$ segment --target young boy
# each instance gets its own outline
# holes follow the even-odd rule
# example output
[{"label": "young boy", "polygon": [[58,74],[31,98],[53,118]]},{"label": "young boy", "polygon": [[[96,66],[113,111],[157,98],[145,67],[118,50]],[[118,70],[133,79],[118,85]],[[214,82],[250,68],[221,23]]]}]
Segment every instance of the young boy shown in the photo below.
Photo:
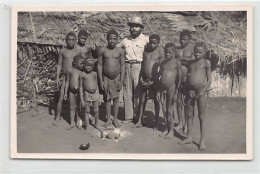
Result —
[{"label": "young boy", "polygon": [[64,99],[67,100],[67,94],[69,89],[69,94],[70,112],[70,125],[65,129],[69,130],[75,127],[75,114],[76,114],[77,118],[77,122],[76,125],[78,129],[81,129],[81,127],[79,124],[79,120],[77,111],[76,113],[75,112],[79,99],[78,97],[79,91],[79,78],[83,67],[83,63],[84,59],[81,55],[78,55],[73,58],[72,67],[67,74],[66,79],[65,90]]},{"label": "young boy", "polygon": [[188,74],[186,84],[187,82],[186,89],[186,99],[187,111],[188,121],[187,119],[188,131],[187,138],[183,141],[179,143],[182,144],[192,143],[193,141],[191,136],[193,119],[194,115],[194,109],[195,101],[197,102],[199,121],[200,119],[200,131],[201,137],[199,145],[199,150],[206,150],[205,139],[205,118],[206,96],[206,92],[210,85],[212,80],[211,69],[211,65],[210,61],[203,58],[204,55],[206,51],[206,46],[203,42],[199,42],[195,44],[194,49],[194,55],[195,59],[194,61],[189,63],[188,68]]},{"label": "young boy", "polygon": [[154,82],[157,75],[159,66],[163,58],[163,56],[159,48],[158,47],[160,41],[160,37],[156,34],[152,34],[149,38],[149,40],[148,47],[144,49],[143,59],[141,67],[140,78],[139,82],[140,88],[140,95],[138,113],[138,121],[134,126],[134,128],[142,127],[142,121],[143,113],[145,110],[148,94],[146,93],[149,93],[154,100],[155,112],[155,121],[154,128],[156,128],[158,122],[159,112],[159,103],[156,95],[157,93]]},{"label": "young boy", "polygon": [[176,47],[175,44],[171,43],[167,43],[165,46],[165,59],[160,66],[159,87],[163,92],[166,91],[166,95],[165,97],[166,101],[163,102],[163,112],[166,118],[166,131],[161,135],[165,138],[172,138],[174,135],[174,107],[176,91],[176,88],[179,88],[181,80],[181,64],[179,60],[175,58]]},{"label": "young boy", "polygon": [[175,128],[176,131],[183,129],[183,133],[187,133],[187,122],[186,111],[184,110],[183,99],[183,93],[184,83],[187,77],[187,63],[192,60],[194,60],[193,53],[193,46],[190,42],[191,38],[192,40],[191,33],[189,30],[183,30],[180,34],[180,45],[181,46],[177,47],[176,57],[177,59],[178,57],[182,64],[181,68],[182,72],[182,83],[177,95],[177,111],[179,123]]},{"label": "young boy", "polygon": [[[55,119],[54,125],[57,125],[58,122],[61,118],[60,114],[61,116],[62,105],[64,97],[65,81],[65,79],[68,73],[69,69],[71,69],[72,65],[73,59],[76,55],[80,54],[79,50],[76,48],[75,49],[76,37],[75,33],[71,32],[69,32],[66,36],[66,48],[61,49],[59,53],[57,69],[57,78],[56,76],[57,85],[61,85],[60,95],[59,100],[57,106],[57,113]],[[62,82],[60,82],[60,74],[62,70]]]},{"label": "young boy", "polygon": [[119,101],[118,96],[119,98],[119,93],[122,87],[124,75],[125,73],[125,61],[124,52],[122,48],[116,47],[116,45],[118,41],[118,34],[115,30],[111,29],[107,34],[107,38],[108,44],[106,47],[101,47],[98,52],[98,73],[100,82],[100,86],[102,90],[104,90],[105,93],[104,98],[105,104],[106,102],[107,121],[104,126],[105,127],[106,127],[111,124],[111,100],[113,100],[113,104],[114,118],[113,123],[116,128],[120,127],[120,125],[117,119],[118,113]]},{"label": "young boy", "polygon": [[81,51],[82,56],[86,59],[87,57],[91,57],[91,48],[85,45],[88,35],[88,33],[84,30],[80,30],[78,34],[78,41],[75,47],[79,50],[80,53]]},{"label": "young boy", "polygon": [[97,83],[97,74],[93,69],[95,65],[95,60],[92,58],[87,58],[89,59],[85,59],[83,63],[83,71],[80,75],[80,98],[82,107],[85,107],[85,114],[86,132],[89,126],[89,120],[90,106],[93,101],[93,108],[95,115],[95,126],[98,130],[99,112],[99,107],[98,109],[99,100],[99,91]]}]

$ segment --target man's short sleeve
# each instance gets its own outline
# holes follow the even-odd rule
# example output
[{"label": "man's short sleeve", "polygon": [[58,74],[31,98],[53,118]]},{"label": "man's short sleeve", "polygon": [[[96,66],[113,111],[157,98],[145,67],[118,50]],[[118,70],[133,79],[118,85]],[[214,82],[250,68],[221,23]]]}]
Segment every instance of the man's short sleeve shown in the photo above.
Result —
[{"label": "man's short sleeve", "polygon": [[149,42],[149,36],[145,36],[145,39],[148,44]]}]

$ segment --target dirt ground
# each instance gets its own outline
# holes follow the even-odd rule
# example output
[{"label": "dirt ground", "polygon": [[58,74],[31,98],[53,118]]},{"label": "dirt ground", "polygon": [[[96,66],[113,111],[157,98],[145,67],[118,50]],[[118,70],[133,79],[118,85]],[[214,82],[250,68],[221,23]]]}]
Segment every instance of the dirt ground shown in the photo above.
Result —
[{"label": "dirt ground", "polygon": [[[18,111],[17,118],[17,149],[18,153],[246,153],[246,98],[208,98],[206,122],[207,126],[206,140],[207,150],[204,152],[198,152],[198,144],[200,136],[199,131],[199,122],[197,112],[194,118],[193,137],[195,144],[179,145],[178,143],[183,137],[183,131],[175,132],[175,137],[172,139],[164,139],[158,135],[165,129],[164,120],[160,113],[159,126],[159,131],[153,131],[152,127],[154,120],[153,104],[150,101],[147,105],[147,108],[144,114],[144,119],[145,125],[141,128],[131,128],[134,123],[125,124],[121,124],[121,136],[118,141],[107,139],[101,139],[100,132],[91,126],[87,135],[84,130],[79,130],[75,128],[68,130],[65,129],[68,125],[68,105],[64,104],[64,110],[63,114],[64,120],[61,120],[59,126],[52,125],[54,116],[49,114],[48,108],[43,107],[39,107],[26,112]],[[104,123],[105,108],[102,104],[100,107],[100,124]],[[82,143],[90,143],[90,148],[86,151],[78,149]],[[119,119],[122,119],[124,115],[124,109],[121,105],[119,112]],[[91,116],[92,123],[95,119]],[[177,119],[174,121],[177,123]]]}]

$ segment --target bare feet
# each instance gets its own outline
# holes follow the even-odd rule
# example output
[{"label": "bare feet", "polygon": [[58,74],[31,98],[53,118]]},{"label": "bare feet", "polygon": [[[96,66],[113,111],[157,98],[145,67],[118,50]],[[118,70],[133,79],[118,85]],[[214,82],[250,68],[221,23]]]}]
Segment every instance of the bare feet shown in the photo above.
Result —
[{"label": "bare feet", "polygon": [[156,126],[155,128],[154,126],[153,131],[155,132],[159,132],[159,131]]},{"label": "bare feet", "polygon": [[193,139],[190,137],[189,137],[184,140],[178,143],[181,145],[185,144],[189,144],[193,143]]},{"label": "bare feet", "polygon": [[170,139],[174,137],[174,134],[173,133],[175,132],[172,131],[168,132],[168,133],[165,137],[164,135],[164,139]]},{"label": "bare feet", "polygon": [[141,128],[142,127],[142,123],[141,122],[137,122],[133,127],[134,128]]},{"label": "bare feet", "polygon": [[55,119],[52,123],[52,125],[57,126],[60,124],[61,120],[62,119]]},{"label": "bare feet", "polygon": [[69,125],[66,129],[67,130],[69,130],[75,127],[75,124],[73,124]]},{"label": "bare feet", "polygon": [[199,147],[199,151],[205,151],[206,150],[206,146],[205,143],[200,143]]},{"label": "bare feet", "polygon": [[97,130],[102,131],[102,127],[100,127],[100,126],[96,124],[95,127]]},{"label": "bare feet", "polygon": [[173,128],[177,131],[179,131],[182,127],[182,125],[180,124],[175,127]]},{"label": "bare feet", "polygon": [[187,133],[187,126],[184,126],[183,131],[186,135]]},{"label": "bare feet", "polygon": [[153,128],[154,131],[159,129],[157,129],[158,125],[158,122],[155,122]]},{"label": "bare feet", "polygon": [[108,127],[108,126],[112,124],[112,120],[110,119],[106,120],[108,121],[102,126],[106,128]]},{"label": "bare feet", "polygon": [[116,128],[122,127],[121,126],[117,119],[115,119],[114,118],[113,123]]},{"label": "bare feet", "polygon": [[127,119],[122,121],[121,122],[121,123],[126,124],[133,122],[132,121],[132,119]]},{"label": "bare feet", "polygon": [[165,131],[161,134],[158,136],[162,137],[165,137],[167,135],[168,131],[167,130]]}]

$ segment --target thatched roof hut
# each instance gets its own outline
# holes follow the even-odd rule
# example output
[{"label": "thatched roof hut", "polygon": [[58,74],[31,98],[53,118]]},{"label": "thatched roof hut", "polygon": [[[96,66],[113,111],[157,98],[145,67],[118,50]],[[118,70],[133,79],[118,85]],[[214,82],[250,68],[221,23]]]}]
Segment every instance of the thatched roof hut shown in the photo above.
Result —
[{"label": "thatched roof hut", "polygon": [[[26,86],[32,86],[27,84],[28,79],[39,75],[38,80],[33,82],[35,84],[44,80],[48,85],[50,78],[56,75],[55,67],[56,63],[55,57],[61,47],[65,46],[65,36],[69,31],[73,31],[77,34],[81,28],[90,33],[86,44],[93,48],[106,45],[106,32],[112,28],[118,30],[120,39],[125,38],[129,33],[128,21],[131,16],[136,15],[141,16],[145,27],[143,33],[147,35],[156,33],[160,35],[161,39],[160,46],[162,47],[169,42],[179,43],[179,32],[185,29],[192,31],[193,41],[203,40],[207,44],[208,48],[215,51],[219,56],[220,60],[217,71],[222,76],[228,76],[232,81],[232,87],[233,89],[234,79],[242,76],[246,76],[246,58],[247,52],[246,45],[246,32],[247,27],[246,12],[153,12],[145,11],[147,12],[19,12],[18,17],[17,40],[18,38],[18,54],[17,62],[18,66],[17,83],[18,87],[17,96],[22,98],[18,103],[26,98],[30,100],[36,97],[27,95],[31,89],[28,90]],[[45,67],[40,67],[48,62],[52,66]],[[44,94],[46,94],[46,87],[44,87]],[[51,57],[52,61],[47,61]],[[50,92],[51,97],[54,92]],[[54,90],[51,86],[49,89]]]}]

